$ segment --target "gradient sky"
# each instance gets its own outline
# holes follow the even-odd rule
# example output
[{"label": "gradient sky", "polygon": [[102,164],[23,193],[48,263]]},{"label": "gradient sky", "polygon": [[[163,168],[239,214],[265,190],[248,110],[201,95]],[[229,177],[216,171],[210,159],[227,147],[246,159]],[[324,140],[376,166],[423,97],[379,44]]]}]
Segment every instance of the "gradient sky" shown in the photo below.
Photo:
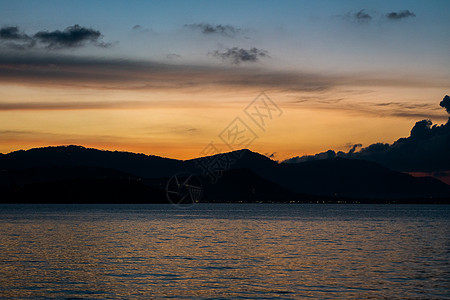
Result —
[{"label": "gradient sky", "polygon": [[[439,105],[439,101],[450,92],[450,1],[105,1],[0,1],[0,66],[0,152],[50,145],[75,144],[103,149],[131,151],[183,159],[197,157],[212,140],[222,152],[229,150],[218,136],[237,116],[259,136],[247,148],[280,159],[329,150],[347,150],[356,143],[393,142],[400,137],[407,136],[416,120],[429,119],[438,124],[444,123],[449,116]],[[284,112],[272,119],[263,130],[250,120],[244,110],[262,91]],[[69,31],[81,29],[90,33],[76,42],[65,39]]]}]

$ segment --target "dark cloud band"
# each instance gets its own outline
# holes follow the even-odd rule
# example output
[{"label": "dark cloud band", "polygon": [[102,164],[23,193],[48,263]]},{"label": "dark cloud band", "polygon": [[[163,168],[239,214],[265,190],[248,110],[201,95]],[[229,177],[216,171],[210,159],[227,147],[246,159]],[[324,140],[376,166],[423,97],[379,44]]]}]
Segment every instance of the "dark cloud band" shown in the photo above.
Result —
[{"label": "dark cloud band", "polygon": [[90,44],[101,47],[107,47],[111,45],[100,41],[102,36],[100,31],[80,26],[76,24],[68,27],[62,31],[58,30],[52,31],[40,31],[32,35],[28,35],[20,31],[20,30],[17,26],[11,27],[4,27],[0,29],[0,44],[13,49],[23,49],[21,50],[36,48],[40,46],[52,49],[73,48],[84,46]]},{"label": "dark cloud band", "polygon": [[19,54],[0,54],[0,80],[4,82],[14,82],[23,84],[50,85],[65,85],[112,89],[149,89],[184,88],[207,86],[228,86],[252,88],[295,90],[299,91],[324,90],[331,87],[336,79],[325,76],[310,73],[278,72],[247,67],[235,68],[227,66],[213,66],[168,64],[146,61],[111,59],[85,58],[74,56],[55,55],[47,54],[43,55]]},{"label": "dark cloud band", "polygon": [[[253,88],[289,91],[316,92],[323,92],[339,85],[369,86],[373,85],[394,86],[429,86],[433,84],[437,84],[434,80],[429,82],[418,81],[404,76],[386,77],[376,75],[367,77],[359,75],[336,75],[301,72],[272,70],[259,67],[255,65],[244,64],[238,68],[226,65],[216,66],[169,64],[148,61],[113,59],[59,55],[49,52],[42,53],[14,52],[0,52],[0,81],[24,85],[55,86],[72,86],[103,89],[121,89],[126,90],[151,89],[215,87]],[[238,61],[253,61],[259,57],[241,57],[242,53],[238,52],[237,57]],[[224,58],[233,63],[233,56]]]}]

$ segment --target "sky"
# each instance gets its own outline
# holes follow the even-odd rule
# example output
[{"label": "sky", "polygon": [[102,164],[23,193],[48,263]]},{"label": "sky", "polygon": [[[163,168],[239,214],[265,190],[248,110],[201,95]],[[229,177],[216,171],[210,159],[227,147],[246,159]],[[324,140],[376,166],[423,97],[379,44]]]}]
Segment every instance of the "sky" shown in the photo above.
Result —
[{"label": "sky", "polygon": [[[407,137],[416,122],[426,118],[439,125],[448,121],[448,114],[438,104],[450,91],[450,1],[110,1],[19,1],[0,1],[0,153],[35,147],[73,144],[103,149],[129,151],[181,159],[195,158],[216,151],[222,152],[244,147],[280,160],[296,156],[311,155],[328,150],[347,151],[357,144],[392,143],[401,137]],[[232,134],[247,131],[247,136],[239,138]]]}]

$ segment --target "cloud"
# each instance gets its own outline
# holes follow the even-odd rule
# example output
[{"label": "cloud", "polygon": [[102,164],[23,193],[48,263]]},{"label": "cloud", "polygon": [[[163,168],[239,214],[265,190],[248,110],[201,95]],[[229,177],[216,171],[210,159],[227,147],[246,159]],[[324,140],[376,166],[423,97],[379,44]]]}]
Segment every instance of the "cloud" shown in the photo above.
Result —
[{"label": "cloud", "polygon": [[336,156],[336,152],[332,150],[327,150],[329,151],[319,153],[314,155],[308,155],[293,157],[282,162],[284,163],[299,163],[303,162],[319,160],[335,158]]},{"label": "cloud", "polygon": [[33,146],[34,147],[44,147],[50,145],[70,145],[83,144],[87,146],[106,148],[112,144],[116,146],[116,150],[121,147],[129,149],[129,145],[133,145],[137,150],[140,145],[140,149],[145,148],[146,144],[141,140],[124,136],[116,135],[104,135],[73,133],[60,133],[48,131],[26,131],[4,130],[0,130],[0,144],[12,144],[19,150],[20,148]]},{"label": "cloud", "polygon": [[[329,74],[295,71],[284,71],[243,64],[238,68],[228,65],[202,65],[175,63],[165,63],[142,60],[132,60],[64,55],[52,51],[38,52],[8,52],[0,50],[0,81],[6,84],[11,83],[15,84],[51,87],[68,87],[121,90],[153,90],[180,89],[189,90],[226,88],[268,90],[290,92],[325,92],[337,86],[377,86],[428,87],[438,83],[434,80],[427,82],[404,76],[396,76],[376,75],[363,77],[359,74]],[[306,105],[323,109],[349,109],[364,113],[371,113],[374,107],[353,107],[349,102],[342,103],[320,104],[312,100],[304,103],[295,103],[291,105]],[[406,113],[415,114],[419,113],[426,114],[428,119],[434,111],[421,109],[406,110],[397,108],[393,109],[388,107],[384,112]],[[174,62],[183,60],[171,60]]]},{"label": "cloud", "polygon": [[34,110],[32,111],[41,110],[81,110],[104,109],[114,109],[135,108],[139,108],[149,106],[145,102],[135,101],[118,102],[110,101],[103,101],[81,102],[70,102],[67,101],[63,102],[0,102],[0,111],[28,110]]},{"label": "cloud", "polygon": [[174,53],[170,53],[166,55],[166,58],[173,60],[176,59],[181,59],[182,57],[181,55]]},{"label": "cloud", "polygon": [[440,101],[440,106],[446,109],[446,110],[450,115],[450,98],[447,94],[441,102]]},{"label": "cloud", "polygon": [[436,104],[426,103],[415,103],[393,102],[384,102],[382,103],[372,103],[368,105],[368,109],[370,109],[375,115],[386,116],[402,117],[409,118],[430,118],[443,119],[441,111],[437,109]]},{"label": "cloud", "polygon": [[[410,119],[415,118],[433,118],[439,120],[446,120],[441,111],[435,104],[428,103],[400,102],[374,102],[366,101],[362,102],[348,101],[345,99],[351,94],[356,94],[351,90],[346,90],[342,91],[334,90],[332,95],[327,97],[306,95],[307,96],[297,96],[290,103],[296,107],[304,107],[325,110],[342,111],[350,113],[378,117],[397,117]],[[412,82],[410,83],[397,81],[398,86],[415,86]],[[358,77],[353,78],[353,84],[358,84]],[[383,85],[384,81],[382,82],[376,83]],[[373,79],[372,83],[379,80]],[[339,85],[343,84],[340,81]]]},{"label": "cloud", "polygon": [[24,33],[20,31],[17,26],[11,26],[5,27],[0,28],[0,43],[5,45],[9,48],[16,50],[23,50],[33,48],[36,44],[36,40]]},{"label": "cloud", "polygon": [[254,47],[249,49],[246,49],[235,47],[232,48],[229,48],[223,51],[217,50],[211,53],[214,57],[229,61],[234,64],[239,64],[242,62],[249,62],[251,63],[258,62],[260,58],[264,58],[269,57],[267,50],[258,49]]},{"label": "cloud", "polygon": [[29,39],[30,37],[25,34],[20,32],[18,27],[16,26],[12,26],[8,27],[4,27],[0,29],[0,39],[11,40],[20,40]]},{"label": "cloud", "polygon": [[386,14],[386,17],[390,20],[398,20],[411,17],[415,17],[416,15],[408,10],[402,10],[404,11],[397,12],[393,12]]},{"label": "cloud", "polygon": [[198,23],[196,24],[188,24],[184,25],[185,27],[200,31],[202,33],[207,35],[216,34],[225,36],[229,37],[233,37],[240,32],[241,32],[241,29],[230,25],[214,25],[206,23]]},{"label": "cloud", "polygon": [[383,103],[379,103],[373,104],[380,107],[392,107],[395,109],[401,108],[408,109],[413,109],[426,108],[430,106],[430,104],[428,103],[411,103],[393,102],[381,102]]},{"label": "cloud", "polygon": [[[404,11],[395,12],[391,12],[384,15],[374,14],[374,17],[378,19],[383,18],[382,20],[385,20],[384,17],[388,19],[389,20],[399,20],[416,16],[415,14],[408,10],[402,10]],[[350,12],[345,15],[344,18],[348,20],[351,20],[356,21],[359,23],[367,23],[373,19],[373,15],[372,15],[368,13],[363,9],[361,9],[361,10],[355,13]]]},{"label": "cloud", "polygon": [[53,31],[40,31],[33,36],[40,42],[44,44],[49,48],[71,48],[83,46],[87,43],[91,43],[97,46],[105,47],[109,45],[104,43],[99,42],[101,35],[100,31],[89,28],[83,27],[76,25],[67,27],[64,31],[57,30]]},{"label": "cloud", "polygon": [[363,10],[365,9],[363,9],[361,10],[353,15],[353,16],[357,21],[362,22],[367,22],[371,20],[372,19],[371,15],[370,15]]},{"label": "cloud", "polygon": [[80,26],[77,24],[68,27],[62,31],[58,30],[52,31],[40,31],[32,35],[28,35],[20,31],[17,26],[0,28],[0,42],[9,48],[16,49],[27,50],[25,49],[37,48],[40,46],[51,49],[73,48],[85,46],[87,44],[91,44],[100,47],[108,47],[112,44],[101,42],[102,34],[97,30]]},{"label": "cloud", "polygon": [[348,153],[350,154],[354,153],[357,149],[358,148],[362,147],[362,144],[353,144],[355,145],[351,145],[351,147]]},{"label": "cloud", "polygon": [[173,88],[194,88],[223,87],[290,90],[297,91],[325,90],[330,88],[341,78],[311,73],[273,71],[262,69],[250,68],[243,66],[239,69],[228,66],[212,66],[173,64],[136,60],[107,59],[92,58],[46,53],[35,54],[21,53],[3,53],[0,57],[0,81],[41,86],[74,86],[88,88],[133,90],[144,89],[149,90]]},{"label": "cloud", "polygon": [[141,25],[137,24],[135,25],[130,29],[134,32],[137,33],[155,33],[150,28],[146,28]]},{"label": "cloud", "polygon": [[[399,139],[392,144],[382,143],[376,143],[364,148],[359,151],[354,147],[348,152],[336,152],[332,150],[314,155],[310,156],[295,157],[287,160],[284,162],[291,163],[330,158],[339,157],[354,159],[360,159],[377,162],[385,166],[399,171],[410,172],[427,172],[446,171],[450,170],[450,117],[446,124],[440,125],[433,125],[430,120],[422,120],[417,122],[412,129],[409,137]],[[445,96],[440,105],[447,109],[449,102],[449,96]]]}]

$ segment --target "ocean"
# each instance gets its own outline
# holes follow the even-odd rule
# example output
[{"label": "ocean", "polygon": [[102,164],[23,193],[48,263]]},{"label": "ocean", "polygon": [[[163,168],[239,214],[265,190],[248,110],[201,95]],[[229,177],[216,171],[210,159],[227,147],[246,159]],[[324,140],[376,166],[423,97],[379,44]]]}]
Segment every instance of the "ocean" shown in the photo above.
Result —
[{"label": "ocean", "polygon": [[0,299],[303,299],[358,299],[365,298],[450,299],[450,205],[256,204],[197,204],[187,207],[163,205],[8,205],[2,204],[0,210]]}]

